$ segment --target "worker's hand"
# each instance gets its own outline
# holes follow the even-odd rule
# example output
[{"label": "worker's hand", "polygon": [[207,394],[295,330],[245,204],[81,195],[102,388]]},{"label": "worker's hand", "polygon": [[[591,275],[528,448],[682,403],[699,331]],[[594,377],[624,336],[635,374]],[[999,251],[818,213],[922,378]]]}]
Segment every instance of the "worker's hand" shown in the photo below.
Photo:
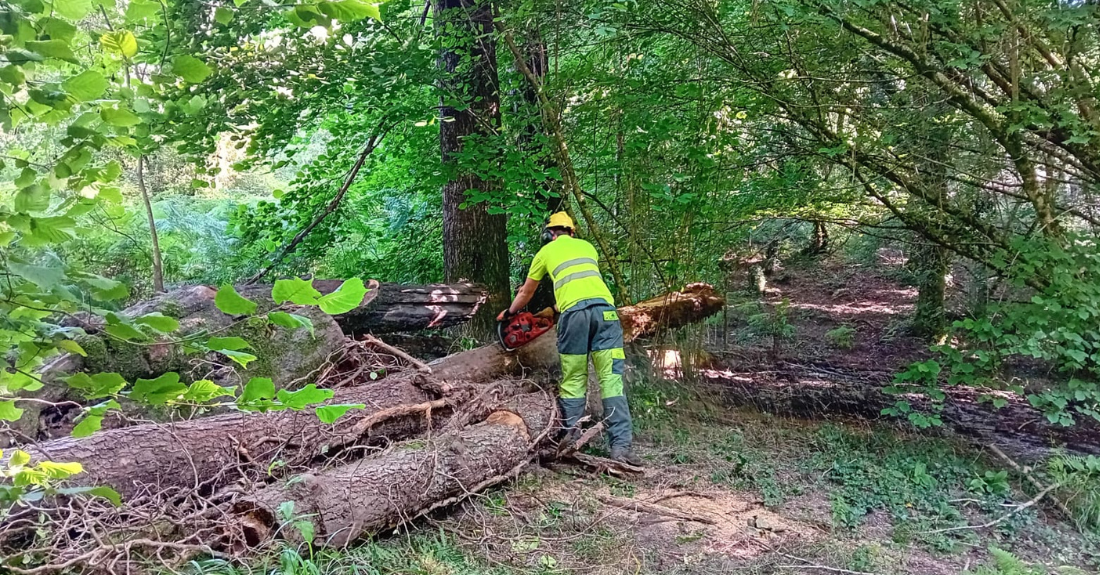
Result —
[{"label": "worker's hand", "polygon": [[497,321],[504,321],[513,315],[510,310],[510,308],[507,308],[499,313],[497,317]]}]

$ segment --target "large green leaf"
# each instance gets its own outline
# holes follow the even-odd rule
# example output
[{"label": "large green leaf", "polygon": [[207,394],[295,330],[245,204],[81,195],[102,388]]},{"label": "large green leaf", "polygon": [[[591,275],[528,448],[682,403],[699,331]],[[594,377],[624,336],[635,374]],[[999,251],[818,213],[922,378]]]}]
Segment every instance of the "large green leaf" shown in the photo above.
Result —
[{"label": "large green leaf", "polygon": [[245,340],[239,337],[212,337],[207,340],[206,345],[209,349],[218,351],[225,350],[237,351],[245,349],[250,349],[251,345]]},{"label": "large green leaf", "polygon": [[226,7],[219,7],[215,9],[214,19],[218,24],[227,25],[233,20],[234,14],[233,10]]},{"label": "large green leaf", "polygon": [[8,271],[20,277],[37,285],[45,290],[49,290],[59,285],[61,281],[66,277],[63,269],[59,267],[51,267],[28,264],[12,261],[8,263]]},{"label": "large green leaf", "polygon": [[216,398],[225,396],[234,397],[235,386],[219,386],[209,380],[199,380],[192,383],[182,397],[182,400],[199,403],[204,403]]},{"label": "large green leaf", "polygon": [[144,315],[133,320],[135,323],[148,326],[161,333],[169,333],[178,330],[180,326],[179,321],[174,318],[166,316],[160,313],[155,312]]},{"label": "large green leaf", "polygon": [[32,212],[41,212],[47,210],[50,204],[50,189],[38,184],[34,184],[18,191],[15,196],[14,203],[14,207],[17,212],[27,213]]},{"label": "large green leaf", "polygon": [[275,397],[275,388],[273,382],[270,378],[251,378],[245,386],[239,401],[243,403],[253,402],[259,400],[269,400]]},{"label": "large green leaf", "polygon": [[22,415],[24,411],[22,408],[17,408],[13,399],[8,401],[0,401],[0,421],[18,421]]},{"label": "large green leaf", "polygon": [[44,41],[30,41],[26,43],[27,49],[44,57],[57,59],[76,64],[80,64],[78,60],[67,42],[63,40],[46,40]]},{"label": "large green leaf", "polygon": [[72,432],[72,437],[85,437],[90,435],[101,428],[104,417],[109,410],[116,410],[120,409],[119,403],[112,399],[92,407],[88,409],[87,414],[74,428]]},{"label": "large green leaf", "polygon": [[43,461],[37,464],[37,468],[46,474],[50,479],[59,480],[68,478],[72,476],[83,472],[83,466],[77,462],[63,462]]},{"label": "large green leaf", "polygon": [[163,405],[169,401],[177,399],[187,391],[187,386],[179,381],[179,373],[169,372],[151,380],[143,379],[137,379],[128,396],[133,400],[154,405]]},{"label": "large green leaf", "polygon": [[91,70],[86,70],[80,74],[65,80],[62,84],[62,88],[74,98],[79,101],[85,102],[97,99],[104,94],[108,86],[108,82],[101,73]]},{"label": "large green leaf", "polygon": [[272,297],[277,305],[289,301],[297,305],[316,305],[322,294],[314,288],[311,281],[298,278],[276,280],[272,290]]},{"label": "large green leaf", "polygon": [[175,58],[173,62],[173,71],[187,82],[192,83],[202,83],[212,72],[209,66],[197,58],[189,55],[182,55]]},{"label": "large green leaf", "polygon": [[62,16],[74,20],[80,20],[86,16],[93,8],[92,0],[53,0],[53,7],[56,12]]},{"label": "large green leaf", "polygon": [[67,42],[72,40],[75,35],[77,29],[74,25],[59,18],[48,17],[39,20],[40,31],[40,36],[44,38],[62,40]]},{"label": "large green leaf", "polygon": [[102,108],[101,113],[102,119],[108,124],[119,127],[130,127],[141,123],[141,118],[132,112],[124,108]]},{"label": "large green leaf", "polygon": [[377,5],[363,0],[339,0],[337,1],[328,1],[319,3],[318,6],[321,12],[333,19],[343,22],[354,22],[369,17],[381,22],[380,12]]},{"label": "large green leaf", "polygon": [[40,246],[51,243],[57,243],[71,239],[75,228],[75,221],[67,216],[53,216],[51,217],[33,218],[30,222],[30,235],[24,237],[24,244]]},{"label": "large green leaf", "polygon": [[300,315],[279,311],[269,312],[267,316],[270,322],[276,325],[293,329],[305,328],[309,329],[311,334],[313,334],[314,328],[312,321],[308,318]]},{"label": "large green leaf", "polygon": [[318,303],[322,311],[331,315],[346,313],[359,306],[368,290],[361,278],[353,278],[346,281],[336,290],[320,298]]},{"label": "large green leaf", "polygon": [[318,389],[315,384],[310,384],[298,390],[293,392],[283,389],[279,390],[276,397],[281,404],[291,409],[299,410],[309,405],[320,403],[329,399],[335,394],[331,389]]},{"label": "large green leaf", "polygon": [[83,396],[88,399],[95,399],[115,394],[122,390],[127,384],[126,380],[118,373],[99,373],[91,375],[82,372],[63,379],[69,386],[80,391]]},{"label": "large green leaf", "polygon": [[117,323],[104,326],[104,330],[107,334],[124,341],[146,341],[148,336],[131,325],[124,323]]},{"label": "large green leaf", "polygon": [[103,498],[109,500],[113,505],[117,507],[121,505],[121,497],[119,493],[110,487],[102,486],[97,486],[93,487],[81,487],[63,488],[57,489],[58,493],[64,495],[88,495]]},{"label": "large green leaf", "polygon": [[248,364],[258,359],[255,355],[245,352],[226,349],[217,349],[216,352],[222,354],[242,367],[247,369]]},{"label": "large green leaf", "polygon": [[352,409],[362,409],[366,407],[365,404],[336,404],[334,405],[325,405],[316,409],[316,413],[318,417],[323,423],[332,424],[341,417],[348,411]]},{"label": "large green leaf", "polygon": [[122,30],[103,34],[100,38],[100,43],[107,49],[126,58],[131,58],[137,54],[138,48],[138,44],[136,38],[133,33],[127,30]]},{"label": "large green leaf", "polygon": [[155,19],[161,15],[161,7],[159,3],[146,0],[132,0],[127,6],[124,17],[127,23],[139,23],[144,20],[149,19]]},{"label": "large green leaf", "polygon": [[258,304],[241,296],[232,285],[227,284],[220,287],[215,297],[215,304],[218,309],[224,313],[231,315],[252,315],[256,310]]}]

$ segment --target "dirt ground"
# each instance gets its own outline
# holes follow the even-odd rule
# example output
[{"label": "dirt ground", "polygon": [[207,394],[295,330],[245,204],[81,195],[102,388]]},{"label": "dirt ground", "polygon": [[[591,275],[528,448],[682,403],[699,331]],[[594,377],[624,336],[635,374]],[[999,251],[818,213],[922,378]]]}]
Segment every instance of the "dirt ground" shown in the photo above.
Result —
[{"label": "dirt ground", "polygon": [[[736,377],[771,377],[758,366],[774,361],[770,338],[755,335],[744,315],[709,329],[701,336],[708,365],[690,368],[688,358],[663,347],[648,354],[659,363],[647,374],[645,366],[632,365],[632,398],[638,430],[635,446],[648,464],[644,476],[619,478],[586,474],[574,468],[554,466],[526,475],[515,486],[484,495],[437,522],[467,553],[506,571],[600,573],[895,573],[948,574],[971,572],[991,562],[989,548],[1004,548],[1042,573],[1095,572],[1100,561],[1097,537],[1079,534],[1055,509],[1042,505],[1012,514],[988,529],[973,527],[1000,518],[1031,495],[1021,478],[1013,477],[994,488],[974,480],[997,476],[1003,465],[959,440],[927,437],[903,426],[833,418],[809,420],[778,417],[722,404],[713,387]],[[788,301],[793,336],[783,343],[778,360],[886,382],[899,368],[927,354],[927,343],[906,334],[906,320],[913,310],[917,291],[900,283],[889,253],[872,269],[833,261],[812,271],[786,270],[770,286],[766,301],[771,308]],[[840,339],[835,330],[847,326],[852,332]]]}]

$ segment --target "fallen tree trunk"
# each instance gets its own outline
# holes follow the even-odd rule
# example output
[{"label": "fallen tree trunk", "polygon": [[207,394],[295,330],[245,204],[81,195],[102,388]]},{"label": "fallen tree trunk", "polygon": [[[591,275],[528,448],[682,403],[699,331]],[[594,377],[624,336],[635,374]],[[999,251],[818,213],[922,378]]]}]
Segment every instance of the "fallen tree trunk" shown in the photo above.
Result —
[{"label": "fallen tree trunk", "polygon": [[[739,372],[704,370],[703,375],[730,404],[750,405],[763,412],[811,418],[842,415],[883,421],[882,409],[893,406],[900,399],[907,400],[915,411],[931,412],[931,400],[915,395],[897,396],[884,393],[881,389],[890,382],[890,372],[856,372],[784,363],[778,369],[774,366],[762,366],[758,369],[739,368]],[[1023,459],[1033,461],[1048,456],[1052,447],[1062,447],[1077,453],[1100,455],[1100,426],[1082,418],[1077,425],[1070,427],[1050,424],[1043,414],[1018,397],[1007,393],[1004,397],[1008,402],[1002,409],[995,409],[987,402],[979,402],[980,391],[963,387],[944,389],[948,396],[940,416],[946,428],[981,445],[997,445]]]},{"label": "fallen tree trunk", "polygon": [[619,315],[624,331],[624,338],[628,342],[638,338],[651,337],[660,331],[674,329],[698,322],[721,311],[725,303],[724,298],[718,294],[711,285],[703,283],[688,284],[682,291],[673,292],[652,298],[631,306],[619,307]]},{"label": "fallen tree trunk", "polygon": [[[442,433],[426,441],[400,446],[388,453],[325,471],[297,476],[293,481],[268,485],[234,505],[233,513],[239,518],[233,523],[241,532],[235,539],[254,547],[277,534],[281,521],[278,510],[286,502],[292,502],[294,515],[306,517],[314,526],[311,545],[341,547],[363,536],[407,521],[431,510],[454,502],[514,476],[537,452],[537,445],[553,429],[555,416],[554,402],[548,394],[537,393],[519,396],[492,412],[484,422],[463,429]],[[284,526],[283,538],[301,540],[302,534]]]},{"label": "fallen tree trunk", "polygon": [[[485,389],[486,383],[509,374],[542,370],[557,364],[553,337],[544,337],[513,353],[506,353],[496,344],[456,354],[432,364],[433,373],[430,379],[418,374],[403,375],[362,386],[338,390],[330,403],[366,404],[366,409],[351,411],[331,426],[320,421],[312,408],[264,413],[232,413],[166,424],[148,424],[105,430],[83,438],[64,437],[26,448],[35,459],[82,463],[85,472],[73,478],[76,485],[109,485],[128,497],[173,488],[215,488],[234,480],[240,473],[240,466],[264,468],[279,459],[290,468],[306,466],[316,457],[336,447],[381,438],[400,439],[414,435],[428,426],[423,412],[396,417],[375,429],[356,431],[355,422],[387,409],[420,405],[442,399],[456,404],[477,394],[473,382]],[[433,410],[435,417],[445,417],[451,413],[450,406]],[[453,390],[441,394],[428,391],[448,381],[442,388]],[[502,394],[516,388],[502,385]],[[457,382],[472,382],[464,386]]]}]

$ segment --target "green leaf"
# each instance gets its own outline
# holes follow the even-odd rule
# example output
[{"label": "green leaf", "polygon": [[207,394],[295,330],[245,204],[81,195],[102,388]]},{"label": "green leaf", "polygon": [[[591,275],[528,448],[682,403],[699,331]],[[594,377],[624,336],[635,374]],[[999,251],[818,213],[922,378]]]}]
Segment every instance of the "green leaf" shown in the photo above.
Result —
[{"label": "green leaf", "polygon": [[291,279],[276,280],[272,290],[272,297],[277,305],[289,301],[297,305],[316,305],[322,294],[314,288],[311,281],[298,278]]},{"label": "green leaf", "polygon": [[203,403],[219,397],[227,396],[234,397],[235,386],[219,386],[209,380],[199,380],[192,383],[182,397],[184,401]]},{"label": "green leaf", "polygon": [[337,404],[324,406],[316,408],[316,413],[321,422],[328,424],[332,424],[341,417],[348,411],[352,409],[361,409],[365,408],[365,404]]},{"label": "green leaf", "polygon": [[335,393],[329,389],[318,389],[315,384],[310,384],[292,393],[284,389],[279,390],[276,396],[280,403],[291,409],[299,410],[309,405],[323,402],[331,398]]},{"label": "green leaf", "polygon": [[89,414],[82,419],[72,430],[71,436],[75,438],[87,437],[91,435],[102,428],[102,424],[104,417],[101,415],[93,415]]},{"label": "green leaf", "polygon": [[368,290],[360,278],[353,278],[345,281],[337,290],[320,298],[318,303],[322,311],[330,315],[346,313],[359,306]]},{"label": "green leaf", "polygon": [[109,500],[113,505],[117,507],[121,505],[121,497],[119,493],[110,487],[102,486],[96,486],[94,487],[78,487],[57,489],[57,492],[63,495],[88,495],[103,498]]},{"label": "green leaf", "polygon": [[173,62],[173,71],[187,82],[192,83],[202,83],[213,71],[203,62],[197,58],[189,55],[182,55],[176,57]]},{"label": "green leaf", "polygon": [[162,333],[169,333],[178,330],[180,326],[179,322],[174,318],[162,314],[158,312],[147,314],[133,320],[135,323],[148,326]]},{"label": "green leaf", "polygon": [[23,414],[24,410],[15,406],[14,400],[10,400],[8,401],[0,401],[0,420],[5,421],[18,421]]},{"label": "green leaf", "polygon": [[123,203],[123,198],[120,187],[103,187],[99,189],[97,197],[111,203],[119,204]]},{"label": "green leaf", "polygon": [[86,70],[80,74],[65,80],[62,84],[62,88],[78,101],[85,102],[95,100],[102,96],[108,87],[108,82],[101,73],[92,70]]},{"label": "green leaf", "polygon": [[49,243],[56,243],[69,240],[74,236],[70,233],[75,227],[75,221],[66,216],[58,216],[54,217],[32,218],[30,229],[31,236],[24,238],[24,244],[43,245]]},{"label": "green leaf", "polygon": [[333,19],[343,22],[353,22],[368,17],[381,21],[380,12],[377,5],[361,0],[340,0],[334,1],[321,2],[317,5],[321,12]]},{"label": "green leaf", "polygon": [[247,369],[248,364],[257,359],[257,356],[244,352],[225,349],[217,349],[216,352],[221,354],[245,368]]},{"label": "green leaf", "polygon": [[125,284],[99,275],[85,272],[79,272],[75,274],[75,279],[91,288],[96,299],[105,301],[128,298],[129,292]]},{"label": "green leaf", "polygon": [[25,80],[25,75],[21,67],[14,65],[8,65],[0,68],[0,80],[9,83],[16,87],[22,85]]},{"label": "green leaf", "polygon": [[12,261],[8,265],[8,271],[20,277],[37,285],[46,291],[58,286],[65,277],[64,269],[58,267],[51,267],[20,263]]},{"label": "green leaf", "polygon": [[154,405],[162,405],[171,400],[176,400],[188,390],[187,386],[179,381],[179,373],[169,372],[151,380],[145,379],[137,379],[128,396],[133,400]]},{"label": "green leaf", "polygon": [[144,20],[157,18],[161,12],[161,7],[159,3],[142,0],[132,0],[128,5],[124,17],[127,23],[139,23]]},{"label": "green leaf", "polygon": [[20,450],[13,451],[14,452],[9,460],[8,465],[12,467],[24,466],[30,462],[30,456],[27,452]]},{"label": "green leaf", "polygon": [[129,110],[122,108],[103,108],[101,111],[101,117],[107,124],[118,127],[129,127],[134,126],[142,122],[141,118]]},{"label": "green leaf", "polygon": [[74,462],[63,462],[42,461],[37,466],[38,469],[46,474],[50,479],[61,480],[83,472],[83,467],[80,463]]},{"label": "green leaf", "polygon": [[92,0],[53,0],[53,9],[60,15],[73,20],[81,20],[93,9]]},{"label": "green leaf", "polygon": [[40,32],[40,36],[50,39],[56,39],[68,42],[74,38],[76,31],[76,27],[70,23],[58,18],[48,17],[39,20]]},{"label": "green leaf", "polygon": [[63,379],[70,387],[79,390],[86,399],[95,399],[115,394],[122,390],[127,384],[126,380],[118,373],[98,373],[90,376],[85,373],[79,373]]},{"label": "green leaf", "polygon": [[118,30],[120,31],[111,32],[104,34],[100,37],[100,43],[106,49],[112,52],[127,58],[131,58],[137,54],[138,50],[138,44],[136,38],[133,33],[127,30]]},{"label": "green leaf", "polygon": [[278,311],[268,312],[267,316],[270,322],[276,325],[293,329],[308,328],[313,335],[314,327],[312,322],[309,318],[294,314]]},{"label": "green leaf", "polygon": [[251,378],[245,386],[239,401],[246,403],[265,399],[269,400],[275,398],[275,390],[273,382],[270,378]]},{"label": "green leaf", "polygon": [[14,201],[14,207],[17,212],[27,213],[32,212],[41,212],[47,210],[50,205],[50,190],[38,184],[35,184],[17,191]]},{"label": "green leaf", "polygon": [[80,63],[66,41],[62,40],[46,40],[44,41],[29,41],[25,44],[27,49],[46,58],[53,58],[76,64]]},{"label": "green leaf", "polygon": [[212,337],[207,340],[206,345],[210,350],[225,350],[238,351],[244,349],[250,349],[251,345],[245,340],[239,337]]},{"label": "green leaf", "polygon": [[257,304],[245,298],[238,293],[233,286],[228,284],[222,286],[218,291],[215,297],[215,305],[221,311],[229,315],[252,315],[256,310]]},{"label": "green leaf", "polygon": [[233,20],[234,14],[233,10],[226,7],[218,7],[215,11],[214,18],[217,23],[224,25],[228,25]]},{"label": "green leaf", "polygon": [[108,325],[103,328],[106,333],[116,338],[126,341],[145,341],[149,338],[144,333],[130,325],[123,323]]},{"label": "green leaf", "polygon": [[88,357],[86,352],[75,340],[62,340],[57,342],[57,346],[65,351],[85,357]]}]

